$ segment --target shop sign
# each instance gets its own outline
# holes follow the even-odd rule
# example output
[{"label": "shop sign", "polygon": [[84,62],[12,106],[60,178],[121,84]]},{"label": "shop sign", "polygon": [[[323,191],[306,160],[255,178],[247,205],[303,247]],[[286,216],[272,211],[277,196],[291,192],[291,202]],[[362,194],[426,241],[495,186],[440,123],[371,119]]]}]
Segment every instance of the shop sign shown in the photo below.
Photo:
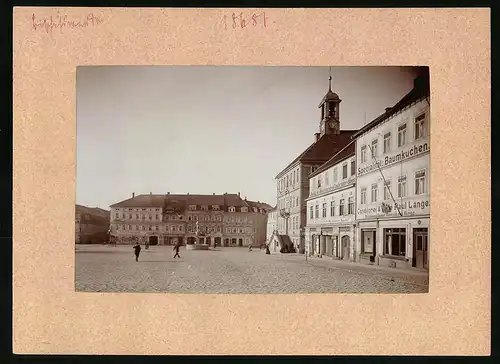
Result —
[{"label": "shop sign", "polygon": [[375,170],[381,168],[389,166],[403,161],[406,159],[423,154],[430,151],[430,145],[426,142],[424,143],[415,145],[412,147],[401,151],[401,152],[391,156],[387,156],[382,160],[378,160],[367,166],[358,168],[357,175],[358,177]]},{"label": "shop sign", "polygon": [[424,200],[410,200],[404,201],[400,203],[383,203],[379,205],[375,206],[371,206],[364,208],[358,208],[357,213],[359,218],[367,217],[402,216],[407,216],[424,215],[429,213],[430,202],[428,198]]}]

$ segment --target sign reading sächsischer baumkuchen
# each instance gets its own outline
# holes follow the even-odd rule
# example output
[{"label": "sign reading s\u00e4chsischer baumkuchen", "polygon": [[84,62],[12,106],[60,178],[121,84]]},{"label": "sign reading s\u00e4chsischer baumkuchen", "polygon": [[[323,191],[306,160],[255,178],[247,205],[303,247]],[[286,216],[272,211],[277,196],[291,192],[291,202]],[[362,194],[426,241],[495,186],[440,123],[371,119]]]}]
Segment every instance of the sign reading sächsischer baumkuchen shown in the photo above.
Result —
[{"label": "sign reading s\u00e4chsischer baumkuchen", "polygon": [[375,162],[368,166],[362,168],[358,168],[358,176],[365,174],[381,167],[385,167],[402,161],[409,158],[428,152],[430,148],[427,142],[422,144],[414,146],[406,150],[403,150],[399,153],[392,156],[386,156],[383,160],[379,160]]}]

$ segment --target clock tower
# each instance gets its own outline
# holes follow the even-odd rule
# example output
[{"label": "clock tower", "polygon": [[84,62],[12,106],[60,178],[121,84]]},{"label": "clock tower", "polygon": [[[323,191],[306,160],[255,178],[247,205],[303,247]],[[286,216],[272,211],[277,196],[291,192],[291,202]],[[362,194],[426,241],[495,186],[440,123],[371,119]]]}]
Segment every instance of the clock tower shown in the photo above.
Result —
[{"label": "clock tower", "polygon": [[320,137],[326,134],[340,134],[339,105],[341,101],[338,95],[331,90],[331,82],[332,78],[330,73],[329,82],[329,89],[327,93],[321,102],[319,106],[321,110],[320,131]]}]

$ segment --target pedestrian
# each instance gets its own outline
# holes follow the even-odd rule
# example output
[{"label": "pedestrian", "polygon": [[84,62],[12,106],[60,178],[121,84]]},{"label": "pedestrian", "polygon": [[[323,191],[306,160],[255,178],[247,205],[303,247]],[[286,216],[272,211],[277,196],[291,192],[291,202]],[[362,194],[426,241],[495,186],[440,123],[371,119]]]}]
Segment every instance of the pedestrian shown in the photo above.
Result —
[{"label": "pedestrian", "polygon": [[174,246],[173,250],[175,251],[174,258],[175,259],[177,257],[181,258],[180,257],[179,253],[180,245],[179,243],[176,243]]},{"label": "pedestrian", "polygon": [[141,248],[140,244],[137,241],[136,245],[133,246],[136,259],[136,263],[137,262],[140,254]]}]

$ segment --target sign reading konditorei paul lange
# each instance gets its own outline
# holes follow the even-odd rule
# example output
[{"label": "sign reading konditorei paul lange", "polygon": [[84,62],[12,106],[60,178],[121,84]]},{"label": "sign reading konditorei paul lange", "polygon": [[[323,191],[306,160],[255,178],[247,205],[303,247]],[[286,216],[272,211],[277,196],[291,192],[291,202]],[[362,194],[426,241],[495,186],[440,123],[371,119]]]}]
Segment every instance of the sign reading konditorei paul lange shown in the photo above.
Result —
[{"label": "sign reading konditorei paul lange", "polygon": [[358,168],[357,175],[360,176],[365,174],[371,172],[376,169],[385,167],[400,162],[404,160],[430,151],[430,145],[426,142],[424,143],[415,145],[412,147],[401,151],[401,152],[391,156],[387,156],[382,160],[378,160],[367,166]]},{"label": "sign reading konditorei paul lange", "polygon": [[406,216],[425,215],[429,214],[430,201],[427,199],[419,200],[412,199],[397,203],[389,203],[385,204],[386,208],[388,206],[390,210],[384,209],[382,205],[372,206],[364,208],[358,208],[357,211],[358,218],[363,219],[361,218],[377,217],[382,218],[385,216],[390,217],[401,216]]}]

